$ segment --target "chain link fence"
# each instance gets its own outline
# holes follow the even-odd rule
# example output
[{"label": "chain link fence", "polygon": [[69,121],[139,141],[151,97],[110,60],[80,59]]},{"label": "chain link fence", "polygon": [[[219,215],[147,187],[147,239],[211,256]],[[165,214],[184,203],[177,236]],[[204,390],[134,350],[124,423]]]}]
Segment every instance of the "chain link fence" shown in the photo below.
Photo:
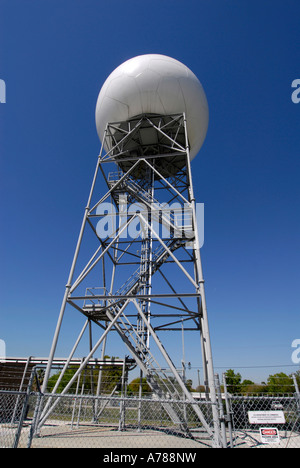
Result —
[{"label": "chain link fence", "polygon": [[[158,401],[146,398],[138,398],[104,397],[66,395],[54,398],[50,395],[44,395],[40,407],[40,415],[48,405],[50,401],[54,408],[50,415],[42,426],[36,425],[36,432],[32,442],[32,447],[43,447],[48,446],[64,448],[85,447],[98,448],[198,448],[211,445],[211,441],[205,430],[201,428],[191,404],[181,401],[162,400]],[[177,423],[172,420],[168,413],[168,407],[171,403],[186,416]],[[212,423],[211,407],[210,403],[205,403],[205,410]]]},{"label": "chain link fence", "polygon": [[300,401],[298,395],[279,395],[247,396],[232,395],[228,398],[230,410],[230,421],[232,432],[233,447],[266,448],[300,448]]},{"label": "chain link fence", "polygon": [[[288,376],[282,373],[271,376],[268,380],[268,384],[264,383],[260,385],[248,384],[246,388],[241,385],[235,394],[236,387],[227,386],[226,374],[223,375],[223,398],[221,406],[220,420],[224,443],[231,447],[240,448],[300,448],[300,410],[299,373]],[[250,392],[256,390],[255,394]]]},{"label": "chain link fence", "polygon": [[[101,448],[105,449],[110,448],[181,448],[192,449],[210,447],[213,442],[204,428],[200,425],[196,414],[191,404],[184,401],[156,400],[145,398],[98,397],[86,395],[56,395],[48,394],[42,395],[33,391],[30,395],[18,392],[0,391],[0,406],[5,409],[1,412],[0,427],[0,448]],[[167,408],[170,404],[185,415],[185,419],[175,422],[170,418]],[[207,419],[212,421],[212,414],[210,401],[197,403],[206,414]],[[52,411],[44,422],[43,413],[48,407]]]},{"label": "chain link fence", "polygon": [[[210,448],[215,446],[216,428],[212,403],[201,394],[194,404],[184,400],[154,398],[151,394],[143,397],[137,395],[125,396],[110,393],[100,396],[75,393],[70,394],[50,393],[42,394],[39,383],[40,374],[38,368],[28,370],[29,377],[15,390],[0,390],[0,448],[72,448],[133,449],[146,448],[195,450],[201,448]],[[235,394],[228,391],[225,379],[221,387],[218,377],[216,381],[218,400],[218,431],[217,438],[221,447],[244,448],[300,448],[300,400],[297,385],[294,393],[265,395]],[[195,406],[200,409],[210,429],[210,434],[199,420]],[[180,416],[176,422],[174,411]]]},{"label": "chain link fence", "polygon": [[0,448],[18,448],[20,437],[24,427],[25,413],[23,417],[23,412],[27,407],[26,403],[27,397],[26,393],[18,392],[0,391]]}]

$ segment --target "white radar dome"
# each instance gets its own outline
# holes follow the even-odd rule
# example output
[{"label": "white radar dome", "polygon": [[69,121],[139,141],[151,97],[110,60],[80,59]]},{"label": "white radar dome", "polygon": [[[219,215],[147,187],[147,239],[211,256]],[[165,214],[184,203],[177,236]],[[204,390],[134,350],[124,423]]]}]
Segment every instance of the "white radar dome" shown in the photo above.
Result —
[{"label": "white radar dome", "polygon": [[206,96],[200,81],[190,69],[177,60],[163,55],[149,54],[135,57],[123,63],[112,72],[106,80],[101,89],[98,97],[95,114],[97,131],[100,139],[102,141],[107,123],[127,121],[137,116],[149,114],[167,115],[185,113],[190,150],[190,160],[195,157],[203,144],[207,131],[209,114]]}]

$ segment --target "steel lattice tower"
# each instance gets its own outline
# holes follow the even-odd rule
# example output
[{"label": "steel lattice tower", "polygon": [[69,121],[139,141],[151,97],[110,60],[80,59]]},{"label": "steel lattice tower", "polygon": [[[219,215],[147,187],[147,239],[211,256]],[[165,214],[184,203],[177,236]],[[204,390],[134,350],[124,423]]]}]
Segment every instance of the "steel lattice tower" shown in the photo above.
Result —
[{"label": "steel lattice tower", "polygon": [[[175,402],[182,399],[190,401],[199,421],[218,446],[220,435],[211,346],[200,252],[199,221],[193,187],[188,119],[185,112],[167,113],[163,114],[146,112],[123,120],[107,122],[102,138],[102,144],[90,190],[51,349],[44,382],[45,392],[61,330],[66,307],[70,306],[85,317],[84,327],[80,331],[68,358],[64,370],[73,357],[86,329],[96,328],[98,336],[94,343],[91,338],[87,355],[63,392],[67,391],[90,360],[112,332],[123,342],[156,396],[162,399],[171,397]],[[207,419],[187,389],[183,376],[176,368],[161,338],[163,331],[169,335],[181,331],[183,323],[185,329],[199,334],[199,353],[202,357],[207,397],[212,404],[213,425]],[[164,403],[164,407],[172,420],[184,427],[184,415],[178,405]],[[41,425],[51,410],[50,403],[39,420]]]}]

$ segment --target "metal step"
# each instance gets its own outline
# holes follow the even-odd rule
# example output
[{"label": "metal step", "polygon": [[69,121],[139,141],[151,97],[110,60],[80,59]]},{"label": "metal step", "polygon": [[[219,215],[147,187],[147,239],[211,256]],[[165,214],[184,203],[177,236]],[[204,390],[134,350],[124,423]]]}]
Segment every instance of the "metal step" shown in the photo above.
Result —
[{"label": "metal step", "polygon": [[[192,214],[191,209],[185,209],[183,215],[182,214],[182,210],[180,209],[177,217],[172,211],[166,210],[165,206],[163,205],[157,200],[139,183],[134,179],[129,176],[117,187],[117,192],[124,194],[126,191],[130,197],[130,202],[134,199],[142,203],[151,211],[153,219],[157,222],[161,222],[163,226],[177,238],[184,238],[190,240],[194,238],[194,234],[192,222]],[[119,172],[109,173],[108,179],[110,187],[113,187],[121,178],[123,174]],[[182,223],[182,215],[184,218],[184,222]]]}]

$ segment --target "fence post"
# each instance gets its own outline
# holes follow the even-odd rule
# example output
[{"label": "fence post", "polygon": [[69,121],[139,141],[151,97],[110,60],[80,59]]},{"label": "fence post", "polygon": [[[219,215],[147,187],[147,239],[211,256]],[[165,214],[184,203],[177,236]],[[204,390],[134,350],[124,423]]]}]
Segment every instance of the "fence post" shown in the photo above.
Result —
[{"label": "fence post", "polygon": [[29,433],[27,445],[27,448],[31,448],[31,446],[34,435],[36,435],[36,430],[38,422],[39,412],[40,414],[40,408],[42,400],[43,394],[39,393],[37,399],[35,406],[35,408],[33,417]]},{"label": "fence post", "polygon": [[230,443],[230,447],[233,448],[232,426],[232,414],[230,405],[229,400],[227,386],[226,378],[226,374],[224,372],[223,374],[223,379],[224,393],[226,409],[226,413],[228,425],[229,437]]},{"label": "fence post", "polygon": [[17,448],[18,446],[23,424],[26,414],[28,404],[32,386],[34,377],[35,375],[35,368],[33,368],[31,373],[29,381],[24,400],[23,405],[22,411],[20,417],[18,427],[16,432],[14,441],[13,448]]},{"label": "fence post", "polygon": [[42,393],[37,374],[36,366],[33,370],[33,372],[36,377],[37,387],[38,393],[38,397],[36,402],[32,421],[29,433],[27,445],[27,448],[31,448],[32,441],[33,437],[37,434],[37,427],[42,401],[44,394]]},{"label": "fence post", "polygon": [[300,395],[298,383],[296,378],[296,374],[291,375],[293,376],[294,385],[295,387],[296,393],[299,399]]},{"label": "fence post", "polygon": [[19,388],[20,395],[18,395],[12,418],[12,425],[14,422],[15,418],[18,408],[21,394],[28,369],[31,357],[29,357],[25,365]]},{"label": "fence post", "polygon": [[126,402],[124,396],[126,396],[126,374],[125,376],[126,370],[126,358],[125,356],[123,363],[122,375],[121,386],[121,392],[120,411],[119,431],[123,431],[125,428],[125,422]]},{"label": "fence post", "polygon": [[226,428],[225,423],[225,419],[223,405],[221,391],[220,385],[219,376],[217,373],[215,376],[216,387],[219,410],[219,418],[221,426],[222,440],[223,449],[227,447]]},{"label": "fence post", "polygon": [[293,379],[296,392],[296,396],[295,394],[297,400],[297,404],[299,413],[300,413],[300,395],[298,383],[296,378],[296,374],[293,374]]}]

